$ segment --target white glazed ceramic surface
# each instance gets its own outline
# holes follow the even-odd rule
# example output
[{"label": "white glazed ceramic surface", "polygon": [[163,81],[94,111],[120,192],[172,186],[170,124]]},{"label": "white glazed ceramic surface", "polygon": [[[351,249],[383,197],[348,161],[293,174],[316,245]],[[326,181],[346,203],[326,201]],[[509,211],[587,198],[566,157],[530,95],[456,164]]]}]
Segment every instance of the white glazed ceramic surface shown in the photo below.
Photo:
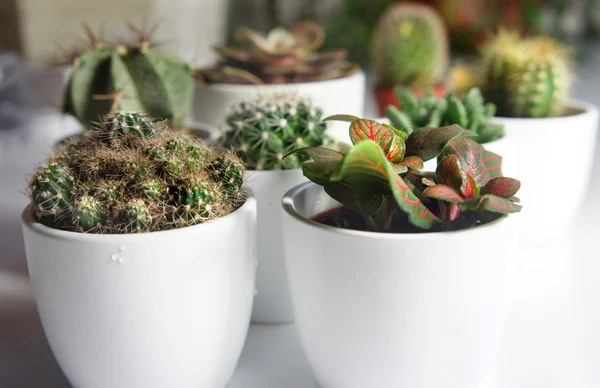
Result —
[{"label": "white glazed ceramic surface", "polygon": [[[361,71],[351,76],[339,79],[283,85],[238,85],[228,84],[196,85],[193,120],[222,128],[226,115],[232,105],[243,100],[250,99],[263,93],[280,92],[284,91],[297,92],[299,96],[310,97],[315,105],[323,110],[323,117],[336,114],[350,114],[362,117],[364,113],[365,95],[365,74]],[[342,122],[329,122],[327,132],[336,140],[349,143],[348,123]]]},{"label": "white glazed ceramic surface", "polygon": [[162,388],[166,387],[197,388],[224,388],[231,377],[242,349],[249,325],[254,292],[256,267],[255,256],[256,200],[251,197],[241,208],[228,216],[203,224],[175,230],[131,235],[94,235],[54,230],[33,221],[27,209],[23,212],[23,232],[31,281],[45,333],[54,354],[64,373],[74,387],[91,388]]},{"label": "white glazed ceramic surface", "polygon": [[285,252],[295,315],[301,341],[321,388],[402,388],[478,388],[499,344],[510,301],[510,262],[517,252],[517,236],[512,215],[482,227],[459,232],[414,234],[379,234],[328,227],[307,219],[323,211],[337,207],[336,202],[326,195],[321,187],[309,182],[291,189],[283,199]]},{"label": "white glazed ceramic surface", "polygon": [[[546,243],[565,236],[581,207],[588,187],[592,166],[598,122],[598,109],[593,105],[573,100],[569,105],[573,114],[561,117],[536,119],[526,118],[493,118],[494,122],[504,124],[506,136],[510,139],[513,148],[509,157],[505,157],[503,163],[503,174],[520,180],[522,185],[517,195],[521,200],[523,207],[519,218],[523,232],[520,243],[525,246]],[[557,189],[561,195],[552,195]],[[558,188],[550,189],[558,184]]]},{"label": "white glazed ceramic surface", "polygon": [[259,323],[282,323],[293,322],[294,318],[285,265],[283,245],[283,234],[281,222],[282,210],[280,205],[283,195],[294,186],[307,181],[300,168],[294,170],[268,171],[248,171],[246,179],[258,203],[258,228],[257,232],[258,240],[258,263],[256,283],[257,294],[254,303],[252,317],[252,322]]}]

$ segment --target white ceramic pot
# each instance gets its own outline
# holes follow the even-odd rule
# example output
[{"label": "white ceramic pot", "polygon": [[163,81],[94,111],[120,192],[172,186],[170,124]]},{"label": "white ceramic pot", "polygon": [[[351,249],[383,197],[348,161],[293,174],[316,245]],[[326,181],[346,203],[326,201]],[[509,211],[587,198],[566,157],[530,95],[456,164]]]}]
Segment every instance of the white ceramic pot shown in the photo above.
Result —
[{"label": "white ceramic pot", "polygon": [[[364,116],[365,92],[365,74],[360,71],[350,76],[332,80],[280,85],[246,85],[224,84],[197,85],[195,95],[193,114],[193,120],[222,128],[229,109],[233,104],[244,100],[251,99],[260,94],[286,91],[295,92],[299,95],[311,98],[315,106],[322,109],[324,117],[336,114],[352,114],[360,117]],[[336,140],[349,143],[348,124],[343,122],[329,122],[327,133]]]},{"label": "white ceramic pot", "polygon": [[294,318],[285,265],[283,245],[283,234],[281,222],[282,210],[280,205],[282,196],[291,188],[306,181],[301,169],[270,171],[248,171],[246,180],[258,202],[258,210],[257,214],[258,222],[257,238],[258,263],[256,285],[257,293],[254,303],[252,317],[252,322],[259,323],[286,323],[293,322]]},{"label": "white ceramic pot", "polygon": [[[313,216],[339,206],[317,185],[309,181],[288,191],[283,199],[285,253],[296,322],[302,344],[321,388],[402,388],[478,388],[499,344],[510,301],[510,262],[517,251],[517,234],[512,217],[504,217],[484,226],[456,232],[414,234],[392,234],[357,231],[330,227],[311,220]],[[501,240],[502,249],[496,249]]]},{"label": "white ceramic pot", "polygon": [[517,195],[521,200],[523,207],[519,221],[524,232],[521,236],[521,245],[526,246],[541,244],[565,237],[582,205],[587,189],[592,167],[598,123],[598,111],[596,107],[585,102],[571,101],[569,105],[569,114],[561,117],[547,118],[493,118],[494,122],[505,125],[506,137],[510,139],[513,147],[510,157],[504,158],[503,174],[520,180],[522,185]]},{"label": "white ceramic pot", "polygon": [[64,373],[74,387],[93,388],[162,388],[166,387],[224,388],[231,377],[243,347],[249,324],[253,299],[256,266],[255,254],[256,200],[250,197],[242,207],[230,215],[199,225],[173,230],[140,234],[110,235],[83,234],[52,229],[34,221],[27,208],[23,213],[23,231],[30,277],[43,327],[52,350]]}]

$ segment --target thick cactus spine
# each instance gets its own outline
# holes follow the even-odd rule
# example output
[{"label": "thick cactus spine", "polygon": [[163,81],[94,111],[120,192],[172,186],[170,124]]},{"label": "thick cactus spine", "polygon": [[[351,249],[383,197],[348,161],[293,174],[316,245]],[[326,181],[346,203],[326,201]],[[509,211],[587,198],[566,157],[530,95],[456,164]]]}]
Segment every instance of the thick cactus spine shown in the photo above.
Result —
[{"label": "thick cactus spine", "polygon": [[426,5],[410,3],[401,3],[390,6],[379,19],[373,33],[371,45],[371,62],[381,85],[390,87],[401,85],[418,88],[429,87],[439,82],[448,65],[449,52],[447,32],[443,21],[437,11]]},{"label": "thick cactus spine", "polygon": [[325,133],[326,125],[321,119],[323,113],[308,101],[293,95],[285,94],[273,94],[265,96],[261,96],[253,100],[240,103],[233,107],[226,120],[228,127],[226,131],[218,140],[219,145],[235,152],[242,160],[248,169],[257,170],[276,170],[300,168],[301,162],[298,156],[292,155],[284,159],[285,155],[298,148],[310,146],[321,146],[329,140]]}]

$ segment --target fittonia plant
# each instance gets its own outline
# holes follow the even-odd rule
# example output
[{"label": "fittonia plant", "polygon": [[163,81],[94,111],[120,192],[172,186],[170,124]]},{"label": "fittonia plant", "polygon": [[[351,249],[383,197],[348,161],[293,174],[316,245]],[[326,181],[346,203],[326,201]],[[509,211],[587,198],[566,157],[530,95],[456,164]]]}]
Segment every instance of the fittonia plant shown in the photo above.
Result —
[{"label": "fittonia plant", "polygon": [[154,49],[151,39],[154,29],[149,33],[145,33],[132,26],[138,36],[137,40],[129,45],[119,41],[115,46],[101,40],[86,27],[89,40],[89,47],[80,53],[73,55],[71,59],[72,71],[66,88],[63,111],[76,117],[88,129],[113,110],[144,112],[156,118],[169,120],[170,125],[181,128],[191,108],[194,90],[194,78],[192,69],[186,62],[172,53]]},{"label": "fittonia plant", "polygon": [[131,233],[157,231],[193,225],[229,214],[245,201],[246,191],[243,181],[244,164],[232,153],[215,151],[199,143],[195,137],[168,128],[165,122],[156,122],[141,114],[118,112],[109,116],[80,139],[69,143],[36,170],[29,184],[30,207],[36,219],[51,228],[90,233]]},{"label": "fittonia plant", "polygon": [[[363,216],[371,231],[385,231],[389,229],[397,209],[405,214],[411,224],[421,229],[438,230],[451,230],[473,226],[490,219],[494,215],[518,212],[521,208],[515,195],[520,187],[519,181],[501,176],[501,157],[485,150],[482,146],[471,139],[474,133],[455,125],[437,128],[417,128],[409,134],[385,124],[351,116],[340,115],[327,118],[350,121],[350,131],[353,147],[346,153],[322,147],[303,148],[293,152],[302,154],[312,159],[302,165],[304,175],[316,184],[321,185],[332,198]],[[440,156],[441,160],[435,172],[423,172],[423,162]]]},{"label": "fittonia plant", "polygon": [[497,109],[493,103],[485,103],[479,88],[471,88],[463,99],[454,94],[450,94],[441,99],[436,99],[431,90],[427,90],[420,99],[410,89],[402,87],[396,87],[395,92],[401,107],[387,106],[386,114],[394,127],[404,130],[409,135],[415,128],[448,126],[456,124],[477,134],[473,138],[477,143],[484,144],[501,138],[504,134],[504,127],[500,124],[495,124],[490,121]]}]

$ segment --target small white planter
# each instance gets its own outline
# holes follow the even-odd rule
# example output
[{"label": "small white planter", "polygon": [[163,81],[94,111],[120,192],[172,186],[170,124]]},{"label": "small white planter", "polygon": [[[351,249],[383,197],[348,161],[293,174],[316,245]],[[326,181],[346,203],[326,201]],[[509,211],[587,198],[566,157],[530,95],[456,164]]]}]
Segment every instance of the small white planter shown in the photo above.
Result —
[{"label": "small white planter", "polygon": [[504,158],[503,174],[520,180],[522,185],[517,195],[521,200],[523,207],[519,218],[523,232],[521,236],[521,245],[526,246],[546,243],[566,236],[576,215],[580,210],[588,187],[594,154],[598,121],[598,111],[596,107],[585,102],[573,101],[569,103],[570,114],[562,117],[546,118],[505,118],[495,117],[493,121],[504,125],[506,137],[510,139],[513,148],[510,157]]},{"label": "small white planter", "polygon": [[[352,114],[360,117],[364,116],[365,92],[365,74],[360,71],[348,77],[330,80],[282,85],[246,85],[224,84],[196,85],[193,115],[193,121],[201,122],[221,128],[224,124],[227,113],[232,105],[243,100],[251,99],[263,93],[281,92],[286,91],[295,92],[299,95],[311,98],[314,106],[323,109],[323,117],[336,114]],[[349,143],[348,124],[341,122],[329,122],[327,133],[336,140]]]},{"label": "small white planter", "polygon": [[[458,232],[413,234],[391,234],[364,232],[330,227],[311,220],[314,215],[339,206],[318,186],[311,182],[293,188],[283,198],[285,251],[294,311],[301,341],[321,388],[395,388],[399,387],[422,388],[442,387],[453,388],[479,388],[487,367],[499,345],[510,302],[510,261],[517,252],[517,234],[512,217],[505,217],[483,226]],[[496,249],[500,241],[503,249]]]},{"label": "small white planter", "polygon": [[283,243],[281,199],[286,192],[293,187],[306,181],[301,169],[268,171],[248,171],[246,180],[258,202],[258,228],[257,232],[258,240],[258,263],[256,285],[257,293],[254,303],[252,317],[252,323],[288,323],[294,321],[284,257]]},{"label": "small white planter", "polygon": [[230,215],[199,225],[173,230],[140,234],[108,235],[83,234],[52,229],[34,221],[27,208],[23,213],[23,231],[30,277],[44,330],[57,361],[73,386],[87,388],[224,388],[231,377],[241,352],[249,325],[255,282],[255,255],[256,200],[250,197],[242,207]]}]

